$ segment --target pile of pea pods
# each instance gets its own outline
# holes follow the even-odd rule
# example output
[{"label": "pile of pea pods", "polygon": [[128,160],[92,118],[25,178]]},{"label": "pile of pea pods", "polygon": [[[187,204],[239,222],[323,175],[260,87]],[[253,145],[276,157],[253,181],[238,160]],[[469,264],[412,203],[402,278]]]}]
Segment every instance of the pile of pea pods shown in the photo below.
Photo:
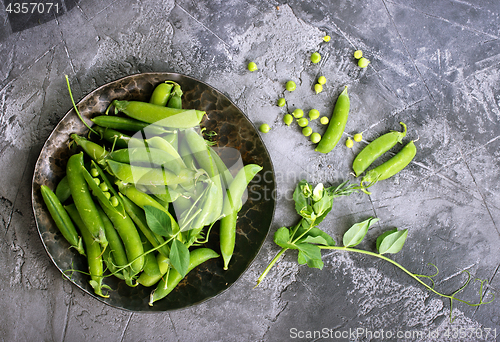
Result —
[{"label": "pile of pea pods", "polygon": [[54,191],[45,185],[41,185],[41,193],[54,222],[70,245],[87,258],[90,277],[89,282],[97,296],[109,297],[109,287],[102,282],[106,276],[116,276],[130,286],[156,287],[151,292],[149,305],[167,296],[189,271],[206,261],[220,256],[214,250],[199,246],[208,241],[210,230],[216,221],[220,221],[220,249],[224,263],[224,269],[228,269],[234,251],[237,217],[247,185],[263,167],[250,163],[231,173],[222,159],[198,129],[205,112],[192,109],[182,109],[182,91],[180,85],[170,80],[155,87],[149,103],[137,101],[112,101],[105,114],[113,108],[115,113],[122,113],[126,116],[104,115],[94,117],[90,131],[107,143],[103,146],[75,133],[70,136],[81,151],[72,155],[67,161],[66,174]]}]

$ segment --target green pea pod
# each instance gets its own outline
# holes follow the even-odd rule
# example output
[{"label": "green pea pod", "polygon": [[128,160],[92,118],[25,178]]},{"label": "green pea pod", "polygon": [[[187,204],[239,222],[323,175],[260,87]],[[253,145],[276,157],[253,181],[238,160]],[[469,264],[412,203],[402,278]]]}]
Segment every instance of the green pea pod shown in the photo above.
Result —
[{"label": "green pea pod", "polygon": [[[171,268],[168,272],[168,277],[163,277],[155,290],[151,292],[149,304],[152,307],[154,302],[159,300],[167,296],[179,283],[182,279],[182,277],[175,269]],[[210,249],[206,248],[199,248],[190,252],[190,260],[188,268],[188,272],[189,272],[199,265],[205,262],[210,259],[215,258],[219,256],[217,253]]]},{"label": "green pea pod", "polygon": [[224,188],[227,189],[232,181],[233,177],[231,173],[228,169],[224,162],[221,158],[215,151],[212,147],[209,147],[209,150],[218,172],[221,176],[222,179],[224,183]]},{"label": "green pea pod", "polygon": [[105,115],[101,115],[91,119],[92,122],[99,126],[113,129],[120,130],[135,132],[143,130],[152,135],[159,135],[172,132],[171,131],[159,126],[153,124],[130,118],[124,117]]},{"label": "green pea pod", "polygon": [[179,109],[160,106],[144,102],[136,101],[122,101],[114,100],[112,103],[115,109],[134,119],[164,127],[177,128],[189,128],[198,126],[206,112],[190,109]]},{"label": "green pea pod", "polygon": [[388,151],[398,143],[402,143],[402,139],[406,136],[407,129],[406,125],[402,122],[399,123],[404,127],[404,132],[392,131],[381,136],[376,139],[370,143],[358,154],[353,162],[353,169],[357,177],[367,169],[372,163],[386,152]]},{"label": "green pea pod", "polygon": [[171,108],[182,109],[182,100],[181,96],[175,95],[173,95],[170,99],[167,106]]},{"label": "green pea pod", "polygon": [[84,166],[83,161],[83,152],[71,156],[68,160],[66,172],[72,197],[78,211],[84,223],[94,238],[100,243],[103,248],[106,248],[107,244],[105,233],[104,225],[94,202],[92,198],[86,181],[83,175]]},{"label": "green pea pod", "polygon": [[171,95],[171,91],[174,85],[171,83],[164,82],[156,86],[150,99],[149,103],[155,104],[161,106],[166,106],[168,101],[169,101]]},{"label": "green pea pod", "polygon": [[384,180],[393,176],[402,170],[412,161],[416,154],[416,149],[414,141],[410,141],[405,147],[393,157],[384,163],[369,171],[366,174],[362,179],[361,184],[363,187],[365,183],[369,183],[365,188],[370,186],[374,184],[379,181]]},{"label": "green pea pod", "polygon": [[144,249],[147,254],[144,257],[145,260],[142,274],[150,275],[153,276],[159,273],[160,271],[156,256],[156,253],[152,252],[147,253],[147,252],[154,248],[151,244],[141,232],[139,232],[143,243]]},{"label": "green pea pod", "polygon": [[[162,236],[158,235],[151,231],[147,224],[147,223],[144,211],[129,199],[120,193],[120,196],[124,204],[127,214],[129,215],[141,232],[151,244],[155,248],[164,243],[165,241]],[[170,251],[168,246],[164,245],[158,249],[158,252],[168,258]]]},{"label": "green pea pod", "polygon": [[162,137],[164,139],[177,151],[178,151],[178,135],[179,135],[177,130],[174,131],[174,132],[167,134]]},{"label": "green pea pod", "polygon": [[55,193],[60,202],[63,203],[71,197],[71,190],[70,190],[68,181],[67,176],[64,176],[58,184],[56,188]]},{"label": "green pea pod", "polygon": [[146,274],[145,272],[141,273],[141,274],[137,280],[138,283],[146,287],[150,287],[154,285],[160,281],[162,277],[166,274],[170,267],[170,263],[168,258],[160,254],[156,257],[156,261],[158,266],[158,273],[154,274]]},{"label": "green pea pod", "polygon": [[185,137],[183,137],[183,138],[179,143],[179,153],[185,165],[190,169],[194,170],[198,169],[199,166],[194,158],[194,156],[187,142]]},{"label": "green pea pod", "polygon": [[[110,254],[105,257],[103,254],[103,259],[106,263],[107,267],[113,269],[120,268],[128,264],[127,255],[121,239],[109,218],[106,215],[102,209],[98,207],[99,213],[104,224],[106,235],[108,242],[108,246],[105,250]],[[124,269],[115,273],[112,271],[114,275],[119,277],[120,279],[124,279],[129,286],[133,286],[133,282],[128,269]]]},{"label": "green pea pod", "polygon": [[76,134],[71,134],[71,139],[76,142],[76,144],[82,148],[86,154],[92,158],[95,161],[100,164],[104,164],[104,161],[108,154],[105,148],[83,137]]},{"label": "green pea pod", "polygon": [[236,235],[237,214],[240,210],[242,206],[242,199],[244,192],[255,175],[262,170],[261,166],[254,164],[249,164],[239,171],[234,179],[231,183],[224,201],[224,206],[223,213],[226,215],[221,219],[220,226],[220,247],[224,262],[224,269],[227,270],[234,251]]},{"label": "green pea pod", "polygon": [[110,288],[106,285],[102,284],[104,271],[103,268],[102,252],[100,244],[96,241],[88,228],[84,222],[75,205],[73,204],[64,207],[81,232],[87,255],[88,267],[91,279],[89,282],[93,288],[96,295],[106,298],[110,296],[103,294],[102,290],[105,288]]},{"label": "green pea pod", "polygon": [[59,230],[67,241],[69,242],[70,246],[76,249],[80,254],[85,255],[85,251],[83,245],[82,240],[79,236],[68,214],[63,207],[62,204],[52,190],[43,184],[40,189],[44,201],[48,209],[50,214]]},{"label": "green pea pod", "polygon": [[174,173],[178,173],[180,171],[180,167],[175,157],[164,151],[156,148],[132,147],[134,148],[126,148],[114,151],[109,154],[108,158],[117,162],[135,165],[139,163],[145,163],[159,166],[163,166]]},{"label": "green pea pod", "polygon": [[106,160],[110,173],[123,182],[128,183],[150,185],[176,185],[190,182],[192,179],[197,178],[196,172],[186,169],[181,169],[177,175],[167,170],[159,168],[152,168],[137,166],[133,166],[128,164],[116,162],[112,160]]},{"label": "green pea pod", "polygon": [[131,137],[125,134],[113,129],[99,126],[94,126],[93,129],[100,135],[101,139],[103,139],[113,144],[115,147],[120,148],[127,148]]},{"label": "green pea pod", "polygon": [[102,255],[102,259],[108,271],[116,277],[122,280],[126,280],[123,274],[123,270],[121,270],[117,267],[112,254],[110,248],[106,248],[103,252]]},{"label": "green pea pod", "polygon": [[345,129],[348,117],[350,105],[350,102],[347,91],[347,85],[339,96],[335,105],[332,116],[330,120],[329,125],[325,133],[316,147],[315,151],[323,153],[329,153],[336,146],[340,139]]}]

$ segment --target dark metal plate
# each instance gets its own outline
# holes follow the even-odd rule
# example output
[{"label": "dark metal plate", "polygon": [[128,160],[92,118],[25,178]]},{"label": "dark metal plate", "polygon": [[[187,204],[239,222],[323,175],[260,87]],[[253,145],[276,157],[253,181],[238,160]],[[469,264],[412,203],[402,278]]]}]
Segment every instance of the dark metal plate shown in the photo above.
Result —
[{"label": "dark metal plate", "polygon": [[[152,289],[140,286],[133,288],[129,287],[122,281],[114,277],[105,278],[104,283],[112,287],[109,298],[102,298],[94,294],[86,275],[79,272],[72,273],[70,281],[96,299],[118,308],[135,311],[164,311],[178,309],[197,304],[215,296],[230,287],[246,270],[257,255],[268,233],[274,212],[275,204],[275,177],[270,157],[256,129],[240,109],[235,106],[225,95],[208,85],[190,77],[174,73],[145,73],[126,77],[102,86],[85,96],[77,105],[84,118],[91,118],[102,114],[113,99],[148,101],[155,86],[166,80],[172,80],[179,83],[184,91],[183,107],[207,111],[208,115],[201,124],[209,130],[217,132],[218,147],[225,146],[236,148],[240,151],[244,164],[253,163],[260,165],[264,168],[250,185],[248,201],[244,205],[238,218],[235,252],[228,271],[223,270],[222,258],[212,259],[196,268],[165,298],[155,303],[152,308],[147,304]],[[53,189],[65,174],[66,162],[74,150],[69,149],[69,137],[71,133],[86,134],[87,130],[72,109],[62,118],[45,143],[35,166],[32,191],[32,202],[35,219],[42,242],[50,258],[61,272],[71,269],[87,271],[86,259],[73,250],[60,234],[44,204],[39,188],[43,183]],[[214,226],[209,241],[206,246],[220,252],[217,226]]]}]

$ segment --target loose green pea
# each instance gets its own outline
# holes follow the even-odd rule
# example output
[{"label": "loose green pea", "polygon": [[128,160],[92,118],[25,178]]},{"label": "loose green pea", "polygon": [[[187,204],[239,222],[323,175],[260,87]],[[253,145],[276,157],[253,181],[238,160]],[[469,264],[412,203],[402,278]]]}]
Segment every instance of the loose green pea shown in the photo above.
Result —
[{"label": "loose green pea", "polygon": [[307,126],[302,129],[302,134],[307,137],[311,135],[312,133],[312,128],[308,126]]},{"label": "loose green pea", "polygon": [[321,116],[320,122],[321,124],[326,125],[330,122],[329,121],[328,117],[324,116],[322,118]]},{"label": "loose green pea", "polygon": [[310,119],[311,120],[315,120],[315,119],[319,118],[320,114],[320,112],[316,109],[311,109],[308,114]]},{"label": "loose green pea", "polygon": [[296,108],[298,109],[296,109],[292,112],[293,116],[297,119],[299,119],[303,117],[304,113],[302,109]]},{"label": "loose green pea", "polygon": [[319,84],[315,84],[314,88],[316,93],[317,94],[323,91],[323,89],[322,85],[318,83]]},{"label": "loose green pea", "polygon": [[94,168],[93,167],[90,171],[90,172],[92,176],[93,177],[98,177],[99,175],[98,170]]},{"label": "loose green pea", "polygon": [[285,124],[288,126],[293,122],[293,116],[290,114],[286,114],[283,119]]},{"label": "loose green pea", "polygon": [[362,140],[362,133],[358,133],[353,136],[354,141],[359,142]]},{"label": "loose green pea", "polygon": [[278,106],[280,107],[284,107],[286,103],[286,102],[285,98],[280,98],[277,103]]},{"label": "loose green pea", "polygon": [[324,85],[326,82],[327,81],[325,76],[321,76],[318,78],[318,82],[320,85]]},{"label": "loose green pea", "polygon": [[263,133],[268,133],[270,130],[270,126],[267,124],[266,123],[262,124],[259,128],[259,130]]},{"label": "loose green pea", "polygon": [[362,50],[356,50],[354,53],[354,58],[359,59],[363,56]]},{"label": "loose green pea", "polygon": [[308,124],[309,123],[307,118],[300,118],[297,122],[300,127],[306,127]]},{"label": "loose green pea", "polygon": [[250,62],[248,65],[248,70],[252,72],[258,70],[258,68],[255,62]]},{"label": "loose green pea", "polygon": [[363,57],[358,60],[358,66],[361,68],[366,68],[370,62],[369,60]]},{"label": "loose green pea", "polygon": [[110,202],[113,207],[117,207],[119,204],[118,198],[116,196],[112,196],[110,199]]},{"label": "loose green pea", "polygon": [[290,80],[286,84],[286,90],[290,91],[291,92],[295,90],[296,89],[296,85],[295,82],[294,82]]},{"label": "loose green pea", "polygon": [[103,183],[99,184],[101,190],[104,192],[109,190],[108,186],[105,182],[101,182]]},{"label": "loose green pea", "polygon": [[311,60],[313,64],[314,62],[315,64],[320,62],[321,58],[321,56],[318,52],[314,52],[311,56]]},{"label": "loose green pea", "polygon": [[351,148],[353,147],[353,142],[351,138],[349,138],[346,140],[346,144],[345,142],[346,147]]},{"label": "loose green pea", "polygon": [[315,132],[313,133],[312,133],[310,137],[311,141],[311,142],[315,143],[319,143],[321,139],[321,135],[319,133]]},{"label": "loose green pea", "polygon": [[329,42],[331,38],[329,35],[327,35],[323,37],[323,39],[325,42]]}]

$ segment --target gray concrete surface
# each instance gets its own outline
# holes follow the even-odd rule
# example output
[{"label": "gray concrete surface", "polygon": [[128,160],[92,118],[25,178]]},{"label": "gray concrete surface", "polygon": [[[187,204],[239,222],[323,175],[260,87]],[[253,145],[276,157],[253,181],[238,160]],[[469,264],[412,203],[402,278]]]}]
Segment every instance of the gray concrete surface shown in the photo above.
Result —
[{"label": "gray concrete surface", "polygon": [[[500,335],[500,77],[500,3],[496,0],[446,0],[290,1],[283,3],[271,0],[187,1],[81,0],[77,3],[65,1],[65,13],[34,27],[15,31],[2,3],[0,7],[0,291],[0,340],[7,341],[256,341],[391,340],[420,341],[495,341],[494,330]],[[45,139],[70,106],[63,74],[69,74],[77,100],[98,86],[123,76],[146,71],[175,71],[201,79],[227,94],[256,125],[268,121],[273,130],[263,137],[273,159],[278,179],[279,201],[269,237],[253,265],[229,291],[196,307],[162,314],[139,314],[114,309],[93,299],[62,278],[45,253],[32,216],[30,192],[34,164]],[[252,289],[256,279],[278,250],[271,238],[277,228],[297,222],[292,201],[285,199],[299,179],[335,183],[349,176],[350,165],[362,142],[350,150],[341,145],[328,155],[318,155],[296,127],[287,127],[280,121],[286,110],[316,108],[329,116],[336,98],[343,86],[348,84],[352,106],[344,138],[362,130],[367,142],[405,122],[409,128],[408,140],[419,138],[417,158],[399,175],[376,185],[371,196],[360,194],[336,200],[331,215],[320,225],[338,241],[351,224],[373,215],[381,218],[360,247],[373,251],[375,236],[392,227],[410,229],[405,248],[393,258],[414,272],[432,274],[431,261],[440,268],[435,287],[450,294],[465,280],[461,271],[466,268],[474,277],[490,280],[485,293],[499,297],[494,303],[476,308],[454,302],[455,321],[449,322],[450,302],[432,294],[396,268],[375,258],[338,252],[324,253],[325,268],[321,271],[297,265],[295,253],[288,253],[257,289]],[[361,336],[294,338],[293,332],[321,331],[324,327],[338,333],[362,328],[366,331],[423,332],[425,337],[378,339]],[[284,93],[284,82],[295,79],[299,90],[285,94],[289,106],[281,109],[274,104]],[[367,69],[358,69],[351,55],[359,47],[372,62]],[[319,74],[328,79],[324,92],[315,96],[311,88]],[[476,302],[479,288],[477,281],[463,292],[462,297]],[[324,58],[317,66],[310,63],[309,55],[317,49]],[[251,59],[259,65],[259,72],[250,73],[244,68]],[[327,44],[321,40],[326,33],[333,38]],[[467,338],[452,335],[466,330]]]}]

